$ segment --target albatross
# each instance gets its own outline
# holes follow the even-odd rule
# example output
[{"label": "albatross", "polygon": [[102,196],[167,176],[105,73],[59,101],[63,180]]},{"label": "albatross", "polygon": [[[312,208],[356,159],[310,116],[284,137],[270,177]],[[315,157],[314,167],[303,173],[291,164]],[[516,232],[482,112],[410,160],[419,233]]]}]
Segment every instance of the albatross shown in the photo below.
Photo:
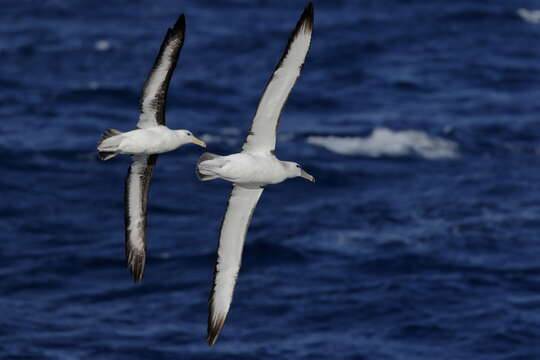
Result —
[{"label": "albatross", "polygon": [[313,5],[309,2],[291,35],[283,54],[270,79],[261,98],[250,130],[240,153],[224,156],[208,153],[202,154],[197,163],[196,172],[201,182],[218,178],[233,182],[233,187],[221,228],[212,288],[209,300],[208,333],[207,341],[210,347],[214,345],[224,325],[232,300],[235,285],[240,266],[245,237],[256,205],[263,191],[265,185],[279,183],[288,178],[301,177],[313,182],[316,180],[295,162],[281,161],[275,156],[276,134],[281,111],[299,75],[310,45],[313,26]]},{"label": "albatross", "polygon": [[189,130],[170,130],[165,123],[165,104],[170,80],[176,66],[185,35],[185,16],[181,14],[173,27],[168,29],[155,62],[144,84],[140,100],[140,116],[135,130],[123,132],[113,129],[107,129],[102,135],[97,147],[100,160],[108,160],[119,154],[128,154],[133,156],[133,160],[128,172],[125,182],[124,202],[125,208],[125,250],[127,265],[133,277],[134,282],[138,283],[142,281],[146,259],[147,246],[146,237],[147,213],[147,201],[150,181],[156,162],[158,154],[174,150],[185,144],[193,143],[206,148],[206,143],[195,137]]}]

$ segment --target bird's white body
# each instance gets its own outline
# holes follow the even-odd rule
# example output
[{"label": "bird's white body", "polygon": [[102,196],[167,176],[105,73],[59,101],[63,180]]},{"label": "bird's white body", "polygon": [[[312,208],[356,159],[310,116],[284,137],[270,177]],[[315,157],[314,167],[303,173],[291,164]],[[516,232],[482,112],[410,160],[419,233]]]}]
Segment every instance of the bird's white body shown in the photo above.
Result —
[{"label": "bird's white body", "polygon": [[269,184],[276,184],[281,182],[289,177],[286,166],[272,154],[265,155],[261,154],[242,152],[207,160],[199,164],[199,170],[202,174],[221,178],[229,181],[235,184],[247,187],[260,187]]},{"label": "bird's white body", "polygon": [[188,136],[189,132],[182,130],[172,130],[165,126],[161,125],[154,127],[132,130],[106,139],[100,143],[98,149],[99,151],[114,152],[121,154],[143,154],[147,155],[158,154],[174,150],[181,146],[192,142],[192,138]]},{"label": "bird's white body", "polygon": [[206,153],[201,156],[197,165],[197,174],[200,180],[204,181],[221,178],[234,183],[221,229],[212,291],[209,298],[208,341],[210,347],[214,344],[224,324],[229,311],[239,270],[241,265],[242,254],[245,237],[255,208],[266,185],[279,183],[288,178],[301,177],[311,181],[316,179],[301,168],[298,163],[281,161],[274,156],[280,113],[299,75],[310,45],[313,26],[313,7],[311,2],[303,12],[292,34],[281,58],[264,91],[241,152],[226,156]]},{"label": "bird's white body", "polygon": [[104,131],[97,146],[99,159],[108,160],[119,154],[134,155],[125,183],[125,241],[127,265],[131,272],[136,283],[142,281],[146,259],[147,244],[146,239],[147,211],[148,195],[151,178],[159,154],[174,150],[185,144],[192,143],[205,147],[205,143],[195,137],[188,130],[171,130],[166,126],[165,115],[165,105],[170,81],[178,60],[184,40],[185,28],[185,17],[182,13],[172,28],[168,29],[156,59],[143,87],[140,99],[140,115],[135,129],[124,133],[114,129],[108,129]]}]

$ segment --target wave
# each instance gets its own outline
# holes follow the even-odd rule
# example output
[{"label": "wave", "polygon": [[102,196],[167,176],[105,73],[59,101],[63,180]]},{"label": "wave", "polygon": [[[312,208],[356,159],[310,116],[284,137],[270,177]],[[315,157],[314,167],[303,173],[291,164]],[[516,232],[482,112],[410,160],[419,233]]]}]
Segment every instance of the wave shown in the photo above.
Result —
[{"label": "wave", "polygon": [[238,128],[230,127],[226,127],[219,130],[219,134],[204,133],[199,137],[207,143],[212,143],[216,144],[223,143],[229,146],[236,146],[241,139],[241,132]]},{"label": "wave", "polygon": [[111,49],[111,45],[110,41],[102,39],[103,40],[97,40],[94,44],[94,49],[97,51],[102,52],[107,51]]},{"label": "wave", "polygon": [[536,24],[540,24],[540,10],[531,10],[523,8],[521,8],[517,10],[517,14],[524,20],[530,23]]},{"label": "wave", "polygon": [[369,136],[365,137],[312,136],[308,137],[307,142],[311,144],[323,147],[330,151],[343,155],[359,155],[371,157],[399,157],[416,155],[426,159],[451,159],[459,156],[458,144],[452,141],[429,135],[425,132],[414,130],[396,131],[386,128],[375,128]]}]

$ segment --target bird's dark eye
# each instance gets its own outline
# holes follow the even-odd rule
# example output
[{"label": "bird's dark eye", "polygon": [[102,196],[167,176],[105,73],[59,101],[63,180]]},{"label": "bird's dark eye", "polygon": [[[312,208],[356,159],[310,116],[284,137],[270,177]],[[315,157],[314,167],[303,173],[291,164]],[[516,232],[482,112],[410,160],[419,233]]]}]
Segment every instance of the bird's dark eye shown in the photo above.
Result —
[{"label": "bird's dark eye", "polygon": [[192,134],[188,132],[187,134],[188,136],[192,136]]},{"label": "bird's dark eye", "polygon": [[300,165],[296,165],[297,168],[300,168]]}]

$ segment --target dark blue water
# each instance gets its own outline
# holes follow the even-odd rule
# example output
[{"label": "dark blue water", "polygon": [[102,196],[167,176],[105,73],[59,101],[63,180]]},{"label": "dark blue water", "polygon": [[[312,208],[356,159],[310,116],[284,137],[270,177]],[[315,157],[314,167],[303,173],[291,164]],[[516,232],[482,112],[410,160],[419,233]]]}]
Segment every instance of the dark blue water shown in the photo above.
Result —
[{"label": "dark blue water", "polygon": [[201,150],[191,145],[160,157],[154,174],[149,205],[149,256],[143,285],[133,285],[124,264],[123,182],[130,160],[125,156],[103,163],[96,159],[95,144],[104,128],[133,129],[138,117],[138,94],[168,26],[184,11],[187,16],[187,39],[169,92],[167,120],[171,128],[187,128],[207,141],[210,151],[225,154],[239,151],[262,90],[306,2],[302,1],[130,1],[2,0],[0,14],[0,256],[0,359],[540,359],[540,25],[518,16],[518,9],[540,9],[537,1],[425,1],[417,0],[315,1],[315,33],[306,65],[282,116],[278,153],[282,159],[298,161],[319,180],[314,185],[298,178],[266,189],[258,206],[248,236],[234,302],[220,339],[211,350],[205,343],[207,311],[219,227],[231,186],[225,182],[199,183],[193,166]]}]

